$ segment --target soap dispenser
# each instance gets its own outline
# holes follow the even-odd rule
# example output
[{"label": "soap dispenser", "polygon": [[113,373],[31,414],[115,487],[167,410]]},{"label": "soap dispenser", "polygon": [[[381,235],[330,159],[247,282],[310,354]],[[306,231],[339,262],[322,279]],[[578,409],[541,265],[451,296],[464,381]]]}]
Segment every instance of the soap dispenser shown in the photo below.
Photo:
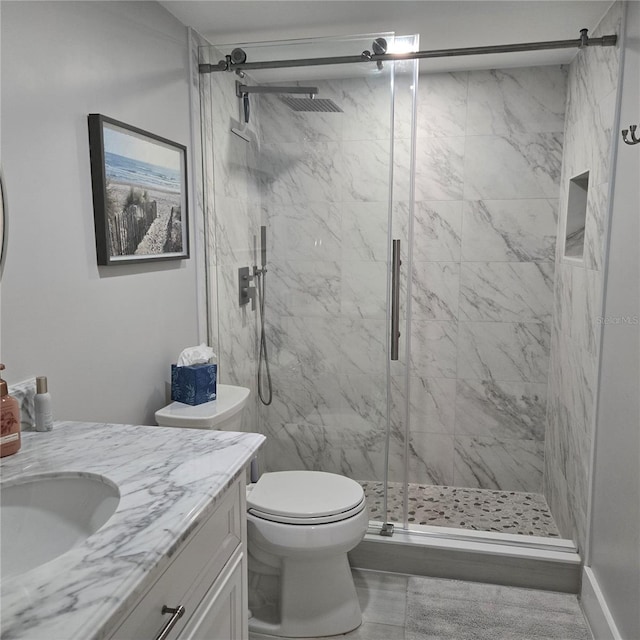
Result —
[{"label": "soap dispenser", "polygon": [[[11,455],[17,453],[21,446],[21,441],[20,430],[21,426],[20,417],[20,409],[17,400],[8,394],[7,382],[0,378],[0,457]],[[5,369],[4,364],[0,364],[0,371]]]}]

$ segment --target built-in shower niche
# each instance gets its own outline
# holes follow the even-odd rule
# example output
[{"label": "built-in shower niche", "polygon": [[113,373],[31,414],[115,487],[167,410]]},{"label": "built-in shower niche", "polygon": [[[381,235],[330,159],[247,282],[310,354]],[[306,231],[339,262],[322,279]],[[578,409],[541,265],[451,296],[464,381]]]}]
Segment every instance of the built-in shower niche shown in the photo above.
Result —
[{"label": "built-in shower niche", "polygon": [[584,243],[588,188],[589,182],[589,170],[570,179],[565,232],[565,241],[564,254],[565,258],[570,258],[582,260],[584,251]]}]

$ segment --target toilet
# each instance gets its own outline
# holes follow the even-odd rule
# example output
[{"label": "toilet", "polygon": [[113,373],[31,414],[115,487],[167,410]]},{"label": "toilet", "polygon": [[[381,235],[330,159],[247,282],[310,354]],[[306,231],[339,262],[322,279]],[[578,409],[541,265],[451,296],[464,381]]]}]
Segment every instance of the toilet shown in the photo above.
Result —
[{"label": "toilet", "polygon": [[[364,537],[368,524],[368,513],[363,489],[356,481],[336,474],[314,471],[283,471],[264,474],[247,488],[247,528],[249,567],[249,629],[255,634],[292,638],[319,637],[344,634],[358,627],[363,621],[347,555]],[[249,396],[249,388],[217,384],[217,400],[194,406],[173,402],[155,413],[156,423],[161,426],[240,431],[243,411]]]},{"label": "toilet", "polygon": [[[249,621],[249,631],[276,637],[315,638],[346,633],[358,627],[362,621],[361,611],[347,556],[348,552],[364,538],[368,524],[368,512],[362,487],[355,481],[336,474],[313,471],[284,471],[263,474],[256,484],[250,486],[247,493],[247,519],[249,562],[250,607],[253,614]],[[252,589],[259,592],[261,581],[268,585],[259,593],[252,593]]]}]

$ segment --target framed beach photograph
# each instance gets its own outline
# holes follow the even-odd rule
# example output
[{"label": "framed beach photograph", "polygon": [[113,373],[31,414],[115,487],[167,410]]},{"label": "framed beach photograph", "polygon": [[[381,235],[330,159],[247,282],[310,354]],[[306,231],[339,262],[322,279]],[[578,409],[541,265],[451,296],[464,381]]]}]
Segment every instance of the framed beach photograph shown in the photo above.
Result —
[{"label": "framed beach photograph", "polygon": [[158,136],[99,114],[90,114],[88,118],[97,259],[99,265],[106,265],[189,258],[186,147]]}]

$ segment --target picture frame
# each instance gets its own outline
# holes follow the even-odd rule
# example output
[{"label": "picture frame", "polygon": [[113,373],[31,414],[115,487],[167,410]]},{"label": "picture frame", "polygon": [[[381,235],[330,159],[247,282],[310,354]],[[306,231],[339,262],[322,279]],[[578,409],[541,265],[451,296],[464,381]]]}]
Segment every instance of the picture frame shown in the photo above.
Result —
[{"label": "picture frame", "polygon": [[188,192],[186,146],[100,114],[89,114],[88,120],[97,260],[98,265],[110,265],[169,260],[181,260],[189,258]]}]

